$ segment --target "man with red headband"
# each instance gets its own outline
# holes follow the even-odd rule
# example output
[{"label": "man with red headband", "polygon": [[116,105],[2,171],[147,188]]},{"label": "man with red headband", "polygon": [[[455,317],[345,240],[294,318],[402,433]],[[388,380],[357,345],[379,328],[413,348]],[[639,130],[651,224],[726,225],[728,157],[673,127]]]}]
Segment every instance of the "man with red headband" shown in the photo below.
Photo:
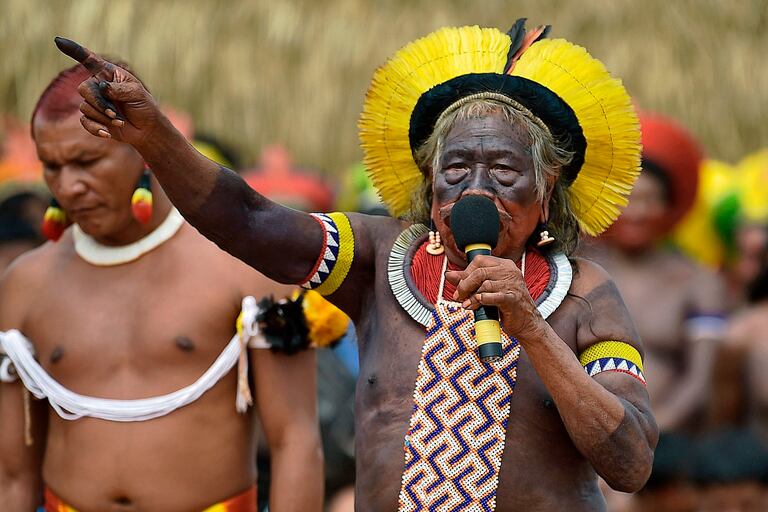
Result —
[{"label": "man with red headband", "polygon": [[158,184],[139,153],[128,144],[92,137],[81,128],[77,86],[91,74],[80,64],[59,74],[41,96],[32,117],[32,132],[44,170],[44,178],[56,201],[46,216],[46,234],[60,238],[21,258],[4,274],[0,286],[0,334],[0,508],[5,511],[31,511],[45,501],[45,511],[255,511],[255,412],[247,406],[254,402],[272,454],[271,504],[274,511],[321,510],[323,473],[314,394],[314,355],[311,350],[290,356],[269,350],[246,350],[250,345],[265,346],[254,317],[261,312],[253,297],[290,292],[220,250],[185,222]]},{"label": "man with red headband", "polygon": [[601,238],[603,242],[600,253],[593,255],[615,278],[645,344],[649,393],[659,426],[662,431],[692,430],[701,425],[701,414],[709,390],[717,341],[721,339],[725,328],[724,287],[716,275],[699,266],[679,252],[665,247],[660,244],[693,205],[697,190],[699,169],[703,156],[702,150],[691,134],[676,122],[658,114],[641,113],[640,117],[643,143],[642,172],[630,197],[629,204],[617,221]]}]

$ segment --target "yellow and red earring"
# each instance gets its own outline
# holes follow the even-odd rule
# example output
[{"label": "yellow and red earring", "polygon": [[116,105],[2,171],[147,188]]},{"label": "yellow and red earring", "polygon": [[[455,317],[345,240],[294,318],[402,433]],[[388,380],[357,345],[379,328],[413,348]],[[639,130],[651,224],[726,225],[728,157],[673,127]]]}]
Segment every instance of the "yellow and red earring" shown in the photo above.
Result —
[{"label": "yellow and red earring", "polygon": [[65,212],[60,206],[55,198],[51,198],[50,204],[44,214],[41,230],[43,235],[48,239],[55,242],[60,238],[67,226],[67,217]]},{"label": "yellow and red earring", "polygon": [[153,198],[151,190],[150,171],[146,167],[140,178],[131,200],[133,217],[139,222],[143,224],[147,224],[151,220],[153,208]]}]

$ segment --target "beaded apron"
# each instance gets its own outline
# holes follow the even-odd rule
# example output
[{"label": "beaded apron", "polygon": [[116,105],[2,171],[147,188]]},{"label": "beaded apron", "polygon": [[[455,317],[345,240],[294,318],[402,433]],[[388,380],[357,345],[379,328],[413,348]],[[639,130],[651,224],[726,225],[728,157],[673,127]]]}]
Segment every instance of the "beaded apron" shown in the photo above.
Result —
[{"label": "beaded apron", "polygon": [[432,322],[428,328],[414,392],[414,408],[405,442],[405,466],[399,500],[399,511],[440,510],[473,511],[493,511],[505,439],[511,399],[516,379],[516,368],[520,350],[518,342],[503,334],[503,358],[495,363],[482,363],[476,354],[473,313],[458,306],[439,301],[433,313]]},{"label": "beaded apron", "polygon": [[[410,228],[396,241],[390,261],[390,283],[398,300],[414,319],[426,326],[426,335],[414,390],[414,404],[407,434],[404,440],[405,463],[399,498],[398,512],[432,511],[492,512],[495,508],[496,496],[512,396],[517,376],[517,365],[521,349],[519,343],[502,332],[503,357],[495,363],[482,363],[476,353],[473,312],[464,310],[461,305],[443,300],[444,279],[441,278],[437,304],[429,309],[413,304],[402,277],[405,252],[419,237],[421,229]],[[557,284],[547,295],[557,295],[539,304],[539,309],[545,317],[556,308],[570,285],[570,266],[563,256],[551,267]]]}]

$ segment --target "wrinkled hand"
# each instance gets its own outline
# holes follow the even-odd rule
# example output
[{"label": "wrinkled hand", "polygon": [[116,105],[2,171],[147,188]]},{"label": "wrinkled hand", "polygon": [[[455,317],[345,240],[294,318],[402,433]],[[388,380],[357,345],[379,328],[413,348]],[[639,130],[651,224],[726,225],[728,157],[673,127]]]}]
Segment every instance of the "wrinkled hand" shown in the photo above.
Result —
[{"label": "wrinkled hand", "polygon": [[139,80],[129,72],[107,61],[75,42],[61,37],[55,37],[55,44],[65,54],[84,65],[93,76],[79,85],[78,91],[85,101],[79,106],[82,113],[81,122],[85,129],[92,134],[105,138],[111,138],[136,145],[147,139],[163,117],[154,99]]},{"label": "wrinkled hand", "polygon": [[463,271],[448,271],[445,279],[458,287],[453,299],[460,302],[464,308],[473,310],[480,306],[496,306],[499,310],[502,325],[505,332],[519,340],[526,340],[538,335],[544,321],[537,309],[525,284],[522,273],[512,260],[490,256],[477,256]]}]

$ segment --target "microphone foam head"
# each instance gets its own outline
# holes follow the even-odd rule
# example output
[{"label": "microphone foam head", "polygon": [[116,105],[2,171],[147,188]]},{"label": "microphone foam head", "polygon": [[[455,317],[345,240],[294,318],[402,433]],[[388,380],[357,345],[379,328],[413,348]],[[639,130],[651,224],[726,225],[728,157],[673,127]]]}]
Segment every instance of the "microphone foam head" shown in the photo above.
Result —
[{"label": "microphone foam head", "polygon": [[451,211],[450,220],[451,229],[458,248],[463,251],[468,244],[485,243],[494,248],[498,241],[500,226],[500,220],[498,211],[494,202],[486,197],[477,195],[467,195],[456,202]]}]

